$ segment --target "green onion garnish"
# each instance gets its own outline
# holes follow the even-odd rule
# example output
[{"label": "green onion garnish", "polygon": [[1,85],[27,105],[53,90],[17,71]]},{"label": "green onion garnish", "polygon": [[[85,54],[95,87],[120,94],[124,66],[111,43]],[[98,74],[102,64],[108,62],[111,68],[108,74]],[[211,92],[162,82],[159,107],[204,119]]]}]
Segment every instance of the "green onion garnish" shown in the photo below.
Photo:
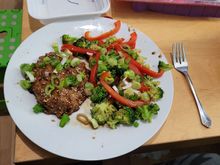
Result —
[{"label": "green onion garnish", "polygon": [[31,88],[31,82],[27,80],[21,80],[20,82],[20,86],[25,90],[27,90]]},{"label": "green onion garnish", "polygon": [[45,91],[46,95],[51,95],[52,91],[55,89],[55,85],[51,84],[49,84],[45,87]]},{"label": "green onion garnish", "polygon": [[33,108],[33,111],[36,113],[40,113],[44,111],[44,107],[41,105],[40,104],[36,104]]},{"label": "green onion garnish", "polygon": [[60,121],[59,125],[62,129],[70,120],[69,116],[67,114],[63,114]]}]

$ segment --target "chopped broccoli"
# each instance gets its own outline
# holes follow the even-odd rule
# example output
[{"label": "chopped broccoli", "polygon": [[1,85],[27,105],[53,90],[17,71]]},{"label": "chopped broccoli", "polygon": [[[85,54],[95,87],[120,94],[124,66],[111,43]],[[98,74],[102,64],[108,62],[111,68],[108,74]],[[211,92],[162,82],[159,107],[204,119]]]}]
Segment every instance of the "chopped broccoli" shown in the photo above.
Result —
[{"label": "chopped broccoli", "polygon": [[96,44],[96,46],[98,41],[90,41],[85,38],[86,37],[82,37],[78,39],[73,43],[75,46],[76,46],[84,48],[90,48],[90,46],[94,47],[92,45]]},{"label": "chopped broccoli", "polygon": [[64,87],[74,86],[78,84],[80,82],[77,81],[77,77],[73,75],[68,75],[70,76],[66,76],[64,80],[64,85],[63,83]]},{"label": "chopped broccoli", "polygon": [[103,101],[107,96],[108,94],[104,88],[100,85],[98,85],[98,86],[92,89],[92,94],[90,98],[93,103],[99,103]]},{"label": "chopped broccoli", "polygon": [[78,39],[67,34],[64,34],[62,37],[62,43],[65,44],[72,44]]},{"label": "chopped broccoli", "polygon": [[79,58],[73,58],[70,63],[72,67],[75,67],[79,65],[81,61],[80,60]]},{"label": "chopped broccoli", "polygon": [[151,122],[154,115],[157,115],[159,110],[160,110],[159,106],[156,104],[151,104],[149,105],[144,105],[137,108],[136,108],[135,112],[135,116],[136,118],[144,121]]},{"label": "chopped broccoli", "polygon": [[138,50],[134,49],[132,49],[128,46],[125,47],[124,45],[123,50],[125,51],[136,60],[137,60],[140,55],[139,56]]},{"label": "chopped broccoli", "polygon": [[109,69],[111,73],[112,76],[114,77],[118,76],[121,77],[124,73],[126,70],[122,68],[117,67],[119,66],[115,66]]},{"label": "chopped broccoli", "polygon": [[162,70],[167,71],[173,68],[174,67],[170,64],[166,64],[165,62],[161,61],[159,61],[158,68]]},{"label": "chopped broccoli", "polygon": [[162,98],[163,96],[164,91],[159,87],[153,87],[155,88],[151,88],[149,92],[148,90],[148,94],[149,94],[153,101],[156,101]]},{"label": "chopped broccoli", "polygon": [[142,94],[141,92],[141,100],[146,101],[150,101],[150,97],[148,93],[147,92],[143,92]]},{"label": "chopped broccoli", "polygon": [[92,93],[92,89],[94,89],[94,85],[92,83],[88,82],[86,82],[85,85],[85,92],[87,96],[90,96]]},{"label": "chopped broccoli", "polygon": [[111,118],[107,121],[107,125],[112,129],[116,129],[118,124],[119,124],[119,121],[117,120],[115,120]]},{"label": "chopped broccoli", "polygon": [[114,35],[113,37],[111,37],[107,38],[104,44],[105,47],[106,45],[106,47],[115,42],[117,39]]},{"label": "chopped broccoli", "polygon": [[124,77],[128,78],[132,80],[135,79],[135,75],[134,71],[130,70],[128,70],[124,72]]},{"label": "chopped broccoli", "polygon": [[103,125],[111,118],[113,114],[116,110],[116,109],[113,105],[108,102],[103,102],[99,104],[97,104],[91,109],[91,113],[92,117],[93,118],[97,121],[99,125]]},{"label": "chopped broccoli", "polygon": [[124,58],[120,58],[118,61],[118,68],[121,68],[127,70],[129,66],[129,61]]},{"label": "chopped broccoli", "polygon": [[99,75],[104,71],[108,71],[108,68],[106,63],[102,61],[98,61],[98,75]]},{"label": "chopped broccoli", "polygon": [[113,57],[109,57],[107,63],[108,61],[108,64],[112,67],[117,66],[117,59]]},{"label": "chopped broccoli", "polygon": [[132,81],[132,88],[135,89],[140,89],[141,87],[141,83],[137,81]]},{"label": "chopped broccoli", "polygon": [[123,109],[119,109],[118,111],[114,113],[114,120],[118,121],[120,124],[132,125],[134,123],[135,119],[134,112],[131,108],[127,107],[123,107]]}]

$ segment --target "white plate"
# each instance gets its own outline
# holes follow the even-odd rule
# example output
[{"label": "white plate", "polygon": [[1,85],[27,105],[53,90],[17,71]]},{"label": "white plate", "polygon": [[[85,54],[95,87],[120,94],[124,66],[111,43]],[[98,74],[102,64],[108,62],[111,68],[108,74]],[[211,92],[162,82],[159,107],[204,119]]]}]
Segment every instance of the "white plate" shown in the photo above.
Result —
[{"label": "white plate", "polygon": [[[46,26],[35,32],[24,41],[15,52],[9,63],[5,74],[4,91],[7,106],[11,116],[18,127],[31,141],[48,151],[67,158],[82,160],[101,160],[116,157],[127,153],[139,147],[149,140],[161,127],[165,121],[170,111],[173,98],[173,81],[171,72],[166,72],[162,78],[158,79],[161,83],[161,86],[164,91],[164,98],[158,102],[161,109],[158,115],[153,119],[152,123],[140,123],[139,128],[131,127],[121,126],[114,130],[104,127],[95,130],[82,126],[75,118],[77,113],[84,112],[89,113],[88,101],[84,103],[79,111],[71,115],[71,121],[63,128],[58,127],[59,121],[55,116],[42,114],[37,115],[33,113],[32,108],[36,103],[34,96],[20,87],[18,83],[23,78],[18,67],[23,63],[29,63],[36,62],[39,56],[43,55],[47,52],[52,51],[51,44],[55,41],[61,41],[60,37],[64,34],[69,34],[80,37],[89,29],[94,35],[113,28],[113,24],[114,20],[103,18],[95,18],[97,19],[70,22],[54,23]],[[159,59],[167,62],[163,54],[161,59],[156,55],[151,54],[153,51],[160,52],[160,50],[152,40],[140,31],[136,30],[138,35],[137,44],[137,48],[141,49],[143,55],[147,56],[147,61],[155,70],[157,67]],[[117,35],[119,37],[129,38],[128,26],[123,23],[121,29]],[[51,121],[55,119],[55,123]]]}]

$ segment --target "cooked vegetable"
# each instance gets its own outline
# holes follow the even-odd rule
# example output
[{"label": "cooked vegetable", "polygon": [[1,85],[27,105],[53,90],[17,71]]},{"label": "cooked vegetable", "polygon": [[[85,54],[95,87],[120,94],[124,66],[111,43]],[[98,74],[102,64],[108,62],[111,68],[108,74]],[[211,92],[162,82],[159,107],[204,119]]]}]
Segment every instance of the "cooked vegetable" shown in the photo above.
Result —
[{"label": "cooked vegetable", "polygon": [[136,32],[132,32],[130,35],[130,37],[129,41],[125,42],[124,44],[128,45],[129,47],[130,45],[130,48],[134,49],[136,45],[137,35],[137,33]]},{"label": "cooked vegetable", "polygon": [[91,49],[83,48],[68,44],[64,44],[63,46],[62,44],[61,50],[65,51],[63,50],[67,49],[72,52],[75,53],[79,53],[83,54],[92,55],[97,53],[97,51]]},{"label": "cooked vegetable", "polygon": [[25,76],[27,71],[30,72],[32,72],[32,70],[34,66],[33,64],[28,64],[24,63],[26,64],[21,64],[20,66],[20,70],[23,76]]},{"label": "cooked vegetable", "polygon": [[92,90],[92,94],[90,98],[93,103],[99,103],[103,101],[105,98],[106,100],[107,95],[108,95],[106,91],[102,86],[99,85],[93,89]]},{"label": "cooked vegetable", "polygon": [[52,49],[53,47],[54,52],[59,53],[60,51],[59,52],[59,47],[57,42],[56,42],[52,44]]},{"label": "cooked vegetable", "polygon": [[100,35],[95,37],[91,37],[90,34],[90,33],[88,30],[85,34],[85,38],[90,41],[98,40],[102,40],[107,38],[115,34],[119,31],[121,26],[121,22],[119,21],[117,21],[113,24],[115,25],[114,29],[111,30]]},{"label": "cooked vegetable", "polygon": [[67,34],[64,34],[62,37],[62,43],[65,44],[74,44],[72,43],[76,42],[77,38],[71,36]]},{"label": "cooked vegetable", "polygon": [[106,83],[104,79],[109,76],[109,72],[104,72],[101,76],[100,82],[103,86],[108,92],[111,96],[113,98],[123,105],[125,105],[129,107],[133,107],[131,108],[137,107],[148,103],[145,102],[140,100],[134,101],[127,99],[119,94]]},{"label": "cooked vegetable", "polygon": [[67,114],[63,114],[60,121],[59,125],[62,129],[70,120],[69,116]]},{"label": "cooked vegetable", "polygon": [[91,69],[89,81],[94,84],[96,84],[96,76],[99,64],[98,63],[99,59],[101,54],[99,53],[98,52],[95,56],[96,63],[95,64]]},{"label": "cooked vegetable", "polygon": [[[49,106],[42,103],[46,99],[53,99],[54,95],[59,95],[61,99],[49,100],[59,108],[59,112],[56,113],[57,117],[61,118],[59,126],[64,127],[70,120],[69,115],[76,110],[88,96],[91,101],[91,117],[84,114],[77,114],[77,120],[86,125],[90,124],[95,129],[102,125],[106,125],[110,128],[115,129],[120,125],[124,125],[138,127],[140,121],[151,122],[153,117],[157,114],[160,108],[155,102],[162,98],[164,93],[160,86],[159,81],[155,81],[155,78],[159,78],[173,66],[160,60],[156,71],[152,70],[149,64],[146,64],[146,58],[141,56],[141,51],[136,48],[137,36],[137,32],[131,32],[128,41],[124,38],[119,38],[115,35],[120,29],[121,25],[121,21],[115,21],[112,29],[97,36],[91,36],[90,31],[86,31],[83,36],[79,38],[64,34],[62,38],[61,52],[57,43],[53,44],[54,53],[45,56],[40,58],[36,64],[23,64],[19,67],[26,80],[21,80],[20,84],[23,89],[32,91],[34,86],[39,82],[39,74],[45,70],[47,71],[42,74],[43,90],[44,100],[38,101],[44,106],[37,105],[33,108],[36,113],[44,111],[44,108]],[[89,70],[86,64],[80,61],[89,61]],[[72,101],[77,104],[68,105]],[[61,107],[55,102],[61,102]],[[63,106],[63,101],[68,103]],[[63,107],[67,109],[62,111]],[[71,108],[71,113],[69,112]],[[74,110],[72,108],[74,106]]]},{"label": "cooked vegetable", "polygon": [[86,96],[90,96],[92,93],[93,88],[94,90],[94,85],[92,83],[86,82],[85,85],[85,93],[88,95]]},{"label": "cooked vegetable", "polygon": [[108,102],[103,102],[99,104],[96,104],[91,110],[91,114],[93,118],[97,121],[99,125],[104,125],[112,116],[114,111],[115,113],[116,109],[113,105]]},{"label": "cooked vegetable", "polygon": [[153,117],[156,115],[157,115],[158,112],[160,108],[159,107],[157,104],[152,104],[148,105],[144,105],[136,108],[135,115],[136,118],[149,122],[151,122]]},{"label": "cooked vegetable", "polygon": [[161,61],[159,61],[158,67],[160,70],[167,71],[173,68],[171,64],[166,64],[165,62]]},{"label": "cooked vegetable", "polygon": [[55,85],[51,84],[48,84],[45,88],[45,94],[49,96],[50,96],[53,91],[54,89],[55,91]]},{"label": "cooked vegetable", "polygon": [[20,86],[25,90],[27,90],[31,88],[31,82],[28,80],[20,80]]},{"label": "cooked vegetable", "polygon": [[70,63],[72,67],[75,67],[80,64],[80,59],[78,58],[73,58],[71,62]]},{"label": "cooked vegetable", "polygon": [[40,113],[44,111],[44,107],[42,105],[38,104],[36,104],[33,108],[34,113]]}]

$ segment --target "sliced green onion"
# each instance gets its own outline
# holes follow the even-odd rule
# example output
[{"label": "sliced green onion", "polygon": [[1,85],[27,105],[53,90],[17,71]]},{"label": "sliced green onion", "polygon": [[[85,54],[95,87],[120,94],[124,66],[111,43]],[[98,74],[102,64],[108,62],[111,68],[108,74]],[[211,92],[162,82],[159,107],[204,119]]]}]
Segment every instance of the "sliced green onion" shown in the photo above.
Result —
[{"label": "sliced green onion", "polygon": [[67,62],[68,58],[67,56],[65,57],[63,57],[61,63],[61,65],[63,65]]},{"label": "sliced green onion", "polygon": [[34,82],[35,80],[35,78],[32,72],[28,71],[25,71],[25,73],[30,81],[30,82]]},{"label": "sliced green onion", "polygon": [[31,82],[27,80],[21,80],[20,82],[20,86],[25,90],[27,90],[31,88]]},{"label": "sliced green onion", "polygon": [[76,77],[78,82],[82,82],[85,77],[85,73],[81,72],[79,74],[78,73]]},{"label": "sliced green onion", "polygon": [[20,67],[21,72],[24,76],[25,74],[26,70],[27,71],[31,72],[33,68],[33,65],[31,64],[21,64]]},{"label": "sliced green onion", "polygon": [[43,62],[46,64],[49,64],[51,60],[50,57],[47,56],[43,58]]},{"label": "sliced green onion", "polygon": [[79,65],[80,63],[80,62],[79,58],[73,58],[70,64],[71,64],[72,67],[75,67]]},{"label": "sliced green onion", "polygon": [[41,105],[40,104],[36,104],[33,108],[33,111],[36,113],[40,113],[44,111],[44,107]]},{"label": "sliced green onion", "polygon": [[52,49],[53,47],[54,52],[59,53],[59,49],[58,42],[57,44],[56,42],[52,44]]},{"label": "sliced green onion", "polygon": [[58,65],[57,64],[55,68],[56,72],[59,72],[63,70],[63,66],[60,62]]},{"label": "sliced green onion", "polygon": [[140,82],[136,81],[132,81],[132,88],[135,89],[140,89],[141,87],[141,86]]},{"label": "sliced green onion", "polygon": [[106,77],[105,80],[108,84],[112,84],[114,82],[114,78],[112,77]]},{"label": "sliced green onion", "polygon": [[45,87],[45,91],[46,95],[50,96],[52,92],[55,88],[55,85],[49,84]]},{"label": "sliced green onion", "polygon": [[63,114],[60,121],[59,125],[62,129],[70,120],[70,117],[66,114]]}]

